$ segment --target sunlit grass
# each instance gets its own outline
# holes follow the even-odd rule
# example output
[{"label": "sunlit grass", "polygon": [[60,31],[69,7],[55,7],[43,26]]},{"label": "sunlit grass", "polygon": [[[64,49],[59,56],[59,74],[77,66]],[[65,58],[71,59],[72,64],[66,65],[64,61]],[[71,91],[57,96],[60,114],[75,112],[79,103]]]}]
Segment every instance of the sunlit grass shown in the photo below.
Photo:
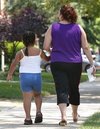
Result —
[{"label": "sunlit grass", "polygon": [[81,129],[100,129],[100,112],[98,112],[96,113],[87,119],[80,128]]},{"label": "sunlit grass", "polygon": [[[0,84],[0,98],[11,99],[22,99],[22,94],[20,90],[19,78],[18,75],[19,77],[18,73],[15,73],[14,76],[14,78],[12,78],[18,82],[10,82],[12,81],[8,82],[3,82],[1,81]],[[55,94],[55,88],[53,78],[51,73],[42,72],[42,95],[45,96],[52,94]],[[82,73],[81,80],[81,82],[86,81],[87,81],[88,77],[87,79],[87,75],[86,73]],[[0,76],[0,80],[5,80],[6,80],[7,73],[1,73]],[[99,73],[98,75],[100,75]]]}]

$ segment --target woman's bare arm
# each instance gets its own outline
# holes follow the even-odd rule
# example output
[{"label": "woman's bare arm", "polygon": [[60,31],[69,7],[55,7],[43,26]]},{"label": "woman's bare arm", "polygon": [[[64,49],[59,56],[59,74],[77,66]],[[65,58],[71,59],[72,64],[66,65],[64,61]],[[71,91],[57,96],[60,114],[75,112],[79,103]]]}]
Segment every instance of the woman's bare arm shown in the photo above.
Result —
[{"label": "woman's bare arm", "polygon": [[44,43],[43,48],[44,50],[49,51],[50,51],[52,39],[51,32],[51,27],[53,26],[50,26],[45,35]]},{"label": "woman's bare arm", "polygon": [[82,48],[88,59],[90,63],[91,67],[93,67],[93,76],[96,72],[96,70],[94,65],[93,62],[92,54],[91,53],[90,48],[88,43],[86,34],[84,30],[81,26],[79,26],[81,30],[81,42]]},{"label": "woman's bare arm", "polygon": [[93,59],[92,56],[89,45],[87,39],[86,34],[83,28],[80,26],[81,32],[81,42],[82,48],[88,59],[92,67],[93,63]]}]

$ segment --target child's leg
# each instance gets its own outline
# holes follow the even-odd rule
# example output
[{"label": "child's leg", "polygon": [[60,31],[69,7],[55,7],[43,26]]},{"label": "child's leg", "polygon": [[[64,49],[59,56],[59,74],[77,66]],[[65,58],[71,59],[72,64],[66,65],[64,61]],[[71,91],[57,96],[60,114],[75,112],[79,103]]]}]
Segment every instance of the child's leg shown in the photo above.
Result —
[{"label": "child's leg", "polygon": [[23,92],[23,105],[26,116],[27,117],[24,119],[29,120],[31,119],[30,111],[31,113],[31,101],[33,96],[33,92]]},{"label": "child's leg", "polygon": [[42,100],[41,93],[35,92],[34,93],[34,98],[36,106],[36,113],[39,112],[41,112]]},{"label": "child's leg", "polygon": [[37,123],[41,123],[43,119],[43,114],[42,116],[41,110],[42,100],[41,93],[35,92],[34,93],[34,98],[36,106],[36,114],[35,121],[33,122]]}]

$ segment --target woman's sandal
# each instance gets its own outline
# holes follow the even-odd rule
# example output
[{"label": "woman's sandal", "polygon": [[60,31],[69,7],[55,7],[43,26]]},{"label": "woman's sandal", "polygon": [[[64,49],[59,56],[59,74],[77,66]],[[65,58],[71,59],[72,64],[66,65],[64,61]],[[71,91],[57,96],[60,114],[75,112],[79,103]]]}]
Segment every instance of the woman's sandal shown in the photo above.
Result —
[{"label": "woman's sandal", "polygon": [[62,126],[66,126],[67,125],[67,121],[65,120],[63,120],[59,122],[59,125]]},{"label": "woman's sandal", "polygon": [[73,117],[73,122],[77,122],[79,117],[81,116],[79,115],[78,113],[76,118]]},{"label": "woman's sandal", "polygon": [[76,118],[72,120],[74,121],[72,122],[77,122],[78,120],[78,118]]},{"label": "woman's sandal", "polygon": [[43,120],[43,116],[41,112],[37,112],[36,115],[34,123],[41,123]]},{"label": "woman's sandal", "polygon": [[32,125],[33,124],[31,118],[30,120],[26,120],[25,118],[24,123],[24,125]]}]

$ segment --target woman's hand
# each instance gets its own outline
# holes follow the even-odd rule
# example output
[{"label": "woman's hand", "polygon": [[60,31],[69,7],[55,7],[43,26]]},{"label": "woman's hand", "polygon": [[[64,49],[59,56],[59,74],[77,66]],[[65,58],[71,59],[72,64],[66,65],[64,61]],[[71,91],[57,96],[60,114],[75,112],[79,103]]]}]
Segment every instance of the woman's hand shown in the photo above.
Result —
[{"label": "woman's hand", "polygon": [[92,73],[94,77],[96,73],[96,69],[94,65],[90,67],[93,67],[93,72]]}]

